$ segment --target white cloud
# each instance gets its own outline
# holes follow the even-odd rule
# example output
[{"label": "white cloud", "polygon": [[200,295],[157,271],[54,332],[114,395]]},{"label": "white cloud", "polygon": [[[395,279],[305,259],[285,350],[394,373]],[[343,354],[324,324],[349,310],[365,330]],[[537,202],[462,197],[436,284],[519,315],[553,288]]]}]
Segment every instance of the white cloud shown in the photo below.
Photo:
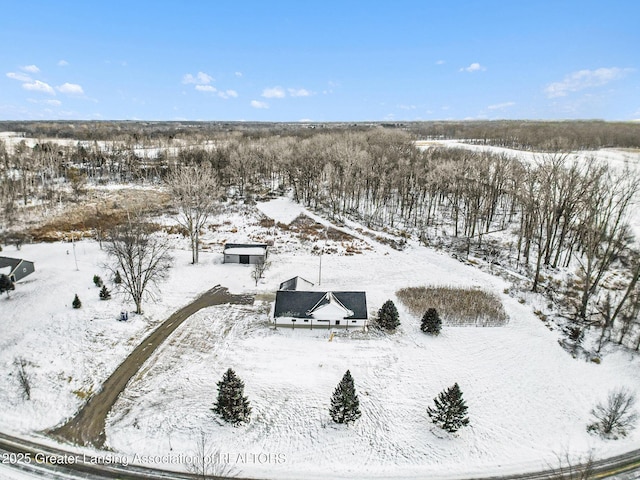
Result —
[{"label": "white cloud", "polygon": [[196,90],[206,92],[216,92],[217,90],[214,86],[210,85],[196,85],[195,88]]},{"label": "white cloud", "polygon": [[253,108],[262,109],[268,109],[269,107],[269,105],[265,102],[254,100],[253,99],[250,103],[250,104]]},{"label": "white cloud", "polygon": [[241,77],[243,76],[242,72],[238,71],[236,71],[235,74],[236,77]]},{"label": "white cloud", "polygon": [[58,61],[57,65],[61,67],[67,66],[70,64],[67,61],[62,59],[63,60]]},{"label": "white cloud", "polygon": [[489,105],[487,108],[490,110],[501,110],[515,105],[515,102],[505,102],[499,104]]},{"label": "white cloud", "polygon": [[62,105],[62,102],[56,99],[39,100],[30,98],[27,101],[34,104],[42,104],[51,106],[58,107]]},{"label": "white cloud", "polygon": [[220,91],[218,94],[218,96],[224,99],[233,98],[234,98],[238,97],[238,93],[234,90],[228,90],[224,91]]},{"label": "white cloud", "polygon": [[293,97],[306,97],[311,95],[313,94],[309,91],[303,88],[299,89],[295,89],[289,88],[288,91],[290,96]]},{"label": "white cloud", "polygon": [[459,69],[461,70],[459,71],[464,71],[472,73],[472,72],[483,71],[487,69],[475,61],[467,67]]},{"label": "white cloud", "polygon": [[210,83],[215,79],[209,75],[203,72],[198,72],[195,76],[191,74],[184,74],[182,82],[184,84],[188,84],[205,85]]},{"label": "white cloud", "polygon": [[544,90],[548,98],[554,98],[566,96],[570,93],[590,88],[602,86],[612,81],[622,78],[634,69],[622,68],[612,67],[614,68],[601,68],[594,70],[582,70],[566,75],[562,81],[549,84]]},{"label": "white cloud", "polygon": [[31,91],[36,91],[50,94],[55,95],[55,91],[51,86],[46,83],[42,82],[38,80],[36,80],[31,83],[25,83],[22,85],[24,89]]},{"label": "white cloud", "polygon": [[445,61],[443,60],[438,60],[437,62],[436,60],[436,65],[441,65],[445,64]]},{"label": "white cloud", "polygon": [[83,88],[79,85],[77,84],[65,83],[61,85],[56,87],[57,90],[62,93],[72,95],[83,95],[84,93]]},{"label": "white cloud", "polygon": [[398,105],[398,109],[399,108],[403,110],[415,110],[417,107],[414,105]]},{"label": "white cloud", "polygon": [[267,88],[263,90],[262,97],[269,98],[283,98],[287,95],[286,94],[283,88],[279,87],[275,87],[271,88]]},{"label": "white cloud", "polygon": [[35,65],[26,65],[28,66],[23,66],[19,68],[22,70],[31,73],[36,73],[40,72],[40,69]]},{"label": "white cloud", "polygon": [[5,75],[9,78],[23,82],[32,82],[32,81],[31,77],[27,75],[22,73],[9,72]]}]

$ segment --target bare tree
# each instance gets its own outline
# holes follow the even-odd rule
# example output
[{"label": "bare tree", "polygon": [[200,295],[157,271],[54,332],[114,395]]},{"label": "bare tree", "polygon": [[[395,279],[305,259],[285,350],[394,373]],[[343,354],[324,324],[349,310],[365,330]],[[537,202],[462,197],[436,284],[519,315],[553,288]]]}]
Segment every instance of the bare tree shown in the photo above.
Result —
[{"label": "bare tree", "polygon": [[610,438],[615,439],[626,436],[628,432],[634,428],[637,415],[634,409],[635,403],[635,395],[625,388],[620,388],[610,392],[607,398],[606,404],[599,403],[592,409],[591,414],[596,420],[586,428],[591,433],[596,433],[605,438]]},{"label": "bare tree", "polygon": [[31,382],[30,377],[25,368],[27,364],[26,360],[23,358],[19,358],[14,361],[17,366],[17,373],[20,390],[24,399],[29,401],[31,397]]},{"label": "bare tree", "polygon": [[145,297],[153,296],[152,288],[165,277],[171,264],[168,239],[154,234],[150,225],[137,216],[125,224],[111,231],[106,250],[112,261],[106,267],[114,276],[117,271],[121,272],[122,284],[135,303],[136,307],[136,313],[142,313],[142,302]]},{"label": "bare tree", "polygon": [[551,480],[590,480],[594,472],[594,456],[593,451],[590,451],[585,460],[580,457],[576,461],[572,461],[571,457],[568,451],[563,456],[556,454],[558,464],[558,468],[552,468],[552,473],[547,477]]},{"label": "bare tree", "polygon": [[259,258],[253,266],[252,270],[251,275],[255,282],[256,287],[261,278],[263,278],[265,272],[271,265],[271,263],[267,261],[263,258]]},{"label": "bare tree", "polygon": [[166,182],[179,210],[177,222],[188,231],[191,244],[192,256],[192,263],[197,264],[199,260],[199,239],[202,229],[211,215],[215,211],[220,195],[220,188],[218,179],[207,162],[200,165],[182,166],[175,169],[168,175]]},{"label": "bare tree", "polygon": [[216,478],[230,478],[236,476],[238,472],[230,465],[230,459],[221,454],[219,450],[215,450],[211,447],[209,437],[201,430],[198,438],[196,441],[196,447],[192,454],[188,456],[189,461],[184,464],[188,472],[194,474],[201,479]]}]

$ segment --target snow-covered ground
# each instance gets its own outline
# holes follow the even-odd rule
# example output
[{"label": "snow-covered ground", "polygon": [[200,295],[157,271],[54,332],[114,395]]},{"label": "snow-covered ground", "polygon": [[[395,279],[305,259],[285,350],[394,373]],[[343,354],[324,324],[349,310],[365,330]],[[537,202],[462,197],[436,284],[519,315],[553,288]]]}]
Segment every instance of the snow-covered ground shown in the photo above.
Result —
[{"label": "snow-covered ground", "polygon": [[[301,239],[289,230],[258,225],[260,212],[251,206],[236,206],[210,222],[216,225],[204,237],[200,265],[191,265],[186,239],[172,236],[174,264],[156,302],[146,302],[144,315],[130,315],[128,323],[115,320],[122,309],[132,310],[132,304],[116,291],[103,267],[106,257],[95,241],[24,245],[20,251],[8,246],[1,254],[35,261],[36,272],[16,285],[16,290],[0,300],[0,431],[28,435],[54,426],[67,419],[149,332],[181,306],[218,283],[236,293],[258,293],[255,306],[217,306],[201,311],[186,321],[154,355],[120,397],[107,422],[107,444],[114,454],[179,456],[193,454],[202,431],[223,462],[243,476],[269,478],[452,478],[469,475],[506,473],[554,467],[566,451],[582,457],[593,449],[597,458],[632,449],[640,443],[640,429],[621,441],[603,441],[586,433],[590,409],[612,389],[624,385],[640,396],[640,355],[622,351],[607,353],[600,365],[572,359],[558,344],[558,332],[549,330],[527,305],[504,293],[509,285],[503,280],[456,261],[445,254],[410,243],[405,251],[396,251],[365,236],[350,221],[344,229],[352,233],[361,253],[348,255],[343,241]],[[320,258],[312,253],[316,245],[338,253],[322,255],[321,289],[366,290],[369,312],[375,312],[386,299],[393,299],[400,310],[402,325],[394,335],[342,331],[329,342],[329,331],[272,329],[267,319],[277,284],[297,274],[318,284]],[[394,295],[402,286],[439,285],[479,286],[498,295],[511,319],[504,328],[446,327],[437,339],[419,331],[419,320],[407,313]],[[218,381],[229,366],[241,377],[253,409],[251,423],[238,428],[222,425],[212,411]],[[469,408],[470,426],[451,436],[433,427],[425,411],[438,393],[455,382],[459,383]],[[265,278],[256,288],[248,266],[222,264],[221,242],[275,241]],[[350,426],[333,425],[328,414],[330,396],[347,368],[352,372],[361,403],[362,418]],[[331,225],[284,197],[258,206],[261,213],[287,225],[302,213],[327,226]],[[31,400],[24,400],[19,392],[16,361],[24,358],[32,387]],[[92,275],[100,274],[114,294],[110,301],[100,301]],[[70,308],[75,292],[84,304],[78,311]],[[185,469],[183,462],[146,466]],[[617,161],[627,162],[616,150]]]}]

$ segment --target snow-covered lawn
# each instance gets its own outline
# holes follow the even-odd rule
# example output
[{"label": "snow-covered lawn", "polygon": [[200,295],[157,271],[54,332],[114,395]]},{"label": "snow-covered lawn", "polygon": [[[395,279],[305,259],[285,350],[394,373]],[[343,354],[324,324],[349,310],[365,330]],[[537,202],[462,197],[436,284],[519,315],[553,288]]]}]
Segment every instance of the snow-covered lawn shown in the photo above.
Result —
[{"label": "snow-covered lawn", "polygon": [[[0,378],[0,430],[26,434],[53,426],[74,413],[82,401],[74,391],[95,389],[149,331],[181,305],[218,283],[235,293],[258,292],[255,306],[220,306],[204,309],[186,321],[146,364],[120,397],[107,421],[107,444],[117,455],[189,455],[203,431],[211,447],[242,476],[274,478],[440,478],[541,469],[556,465],[556,456],[569,451],[581,455],[594,448],[597,457],[632,449],[640,442],[640,431],[623,440],[605,442],[586,433],[590,409],[614,387],[627,386],[640,396],[640,358],[626,351],[605,355],[601,365],[572,359],[557,343],[558,333],[550,330],[531,312],[532,308],[505,294],[506,282],[433,250],[413,245],[400,252],[366,239],[373,248],[354,255],[323,255],[321,289],[366,291],[370,313],[377,310],[387,298],[396,301],[403,322],[395,334],[351,332],[337,334],[331,342],[327,331],[273,329],[268,322],[269,304],[279,283],[297,274],[317,284],[319,258],[311,254],[314,241],[299,242],[290,234],[258,227],[256,210],[247,209],[215,220],[219,227],[203,239],[211,248],[203,253],[201,265],[189,265],[190,254],[183,239],[176,238],[175,262],[158,303],[147,303],[144,316],[131,315],[129,323],[115,320],[121,308],[132,308],[120,297],[101,302],[91,277],[97,273],[108,279],[100,266],[106,259],[94,241],[76,243],[79,272],[76,268],[71,244],[26,245],[19,251],[2,252],[35,261],[37,271],[17,286],[10,299],[0,298],[0,364],[5,373]],[[432,338],[419,331],[419,319],[408,314],[394,296],[402,286],[443,285],[481,287],[498,295],[511,321],[503,328],[445,327],[440,337]],[[253,409],[251,423],[237,428],[220,424],[212,410],[218,380],[229,366],[241,377]],[[222,264],[218,243],[271,235],[277,244],[269,256],[272,266],[256,289],[247,266]],[[425,411],[435,396],[457,381],[469,408],[470,426],[451,436],[433,427]],[[351,369],[361,403],[362,417],[352,426],[333,425],[328,414],[330,396],[346,370]],[[26,402],[18,395],[14,359],[26,358],[32,378],[32,399]],[[261,206],[262,211],[285,224],[304,210],[284,199]],[[84,301],[80,311],[70,308],[74,292]],[[171,463],[165,468],[184,469],[183,463]]]}]

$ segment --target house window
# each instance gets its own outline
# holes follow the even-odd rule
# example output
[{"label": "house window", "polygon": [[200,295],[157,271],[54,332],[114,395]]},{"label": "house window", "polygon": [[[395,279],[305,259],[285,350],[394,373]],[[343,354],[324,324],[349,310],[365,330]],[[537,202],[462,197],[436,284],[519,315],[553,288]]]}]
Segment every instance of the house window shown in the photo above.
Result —
[{"label": "house window", "polygon": [[350,322],[355,323],[357,322],[357,320],[353,320]]},{"label": "house window", "polygon": [[340,325],[340,320],[336,320],[335,325]]},{"label": "house window", "polygon": [[307,323],[310,321],[308,319],[304,319],[304,322]]}]

